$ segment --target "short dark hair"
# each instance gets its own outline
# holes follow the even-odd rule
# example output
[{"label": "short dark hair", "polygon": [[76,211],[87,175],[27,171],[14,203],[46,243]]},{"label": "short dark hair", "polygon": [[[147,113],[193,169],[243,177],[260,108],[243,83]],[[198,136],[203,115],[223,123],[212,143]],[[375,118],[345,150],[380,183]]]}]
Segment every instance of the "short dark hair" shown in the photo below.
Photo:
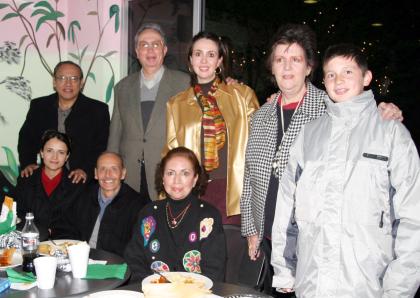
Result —
[{"label": "short dark hair", "polygon": [[68,156],[71,152],[71,141],[69,136],[64,133],[59,132],[56,130],[55,130],[49,129],[51,130],[46,130],[43,134],[41,138],[41,144],[40,151],[42,151],[46,143],[50,140],[54,138],[56,138],[66,144],[67,148],[67,154]]},{"label": "short dark hair", "polygon": [[317,49],[316,34],[309,26],[301,24],[285,24],[278,29],[271,42],[269,53],[266,63],[268,70],[272,73],[272,63],[274,59],[274,54],[275,50],[278,45],[290,45],[294,43],[298,44],[304,51],[306,63],[311,67],[311,72],[308,78],[312,78],[312,74],[315,69],[317,65]]},{"label": "short dark hair", "polygon": [[155,181],[156,189],[159,194],[164,193],[167,197],[167,193],[165,191],[163,183],[164,172],[166,165],[172,158],[177,157],[184,157],[190,161],[193,167],[194,175],[198,175],[197,184],[193,187],[192,192],[193,194],[198,196],[204,194],[208,181],[208,176],[205,172],[201,166],[194,152],[187,148],[181,146],[171,150],[163,157],[161,161],[158,165],[156,171],[156,177]]},{"label": "short dark hair", "polygon": [[55,77],[60,67],[67,64],[67,65],[71,65],[76,67],[79,71],[80,75],[80,80],[84,79],[83,78],[83,72],[80,66],[77,64],[71,61],[67,60],[68,61],[62,61],[58,63],[55,67],[53,72],[53,76]]},{"label": "short dark hair", "polygon": [[353,44],[349,43],[342,43],[329,46],[325,52],[323,59],[323,67],[327,63],[332,59],[336,57],[343,57],[348,58],[355,61],[358,66],[362,71],[363,75],[368,69],[368,64],[366,56],[360,48]]},{"label": "short dark hair", "polygon": [[226,76],[225,71],[225,63],[228,63],[227,53],[225,52],[226,46],[225,44],[222,44],[221,38],[215,34],[211,32],[201,31],[194,36],[191,42],[188,52],[188,68],[190,73],[191,79],[191,84],[194,85],[197,83],[197,76],[194,72],[191,65],[190,60],[192,53],[194,45],[198,40],[204,39],[208,39],[216,43],[218,50],[218,56],[223,58],[222,62],[219,67],[221,72],[215,74],[224,82]]}]

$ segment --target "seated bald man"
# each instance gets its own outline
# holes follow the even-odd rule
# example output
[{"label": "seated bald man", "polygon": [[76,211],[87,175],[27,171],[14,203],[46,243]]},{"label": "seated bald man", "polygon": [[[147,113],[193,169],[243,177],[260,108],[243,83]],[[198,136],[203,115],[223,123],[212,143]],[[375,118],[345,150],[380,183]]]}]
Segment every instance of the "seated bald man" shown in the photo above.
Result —
[{"label": "seated bald man", "polygon": [[80,240],[87,241],[91,248],[96,248],[109,251],[122,256],[126,245],[131,237],[131,233],[139,211],[149,200],[142,197],[123,181],[126,174],[126,169],[119,154],[111,152],[104,152],[98,157],[95,169],[95,178],[97,181],[88,186],[86,191],[79,197],[77,202],[73,208],[69,212],[68,220],[72,223],[73,229],[72,233],[69,237]]}]

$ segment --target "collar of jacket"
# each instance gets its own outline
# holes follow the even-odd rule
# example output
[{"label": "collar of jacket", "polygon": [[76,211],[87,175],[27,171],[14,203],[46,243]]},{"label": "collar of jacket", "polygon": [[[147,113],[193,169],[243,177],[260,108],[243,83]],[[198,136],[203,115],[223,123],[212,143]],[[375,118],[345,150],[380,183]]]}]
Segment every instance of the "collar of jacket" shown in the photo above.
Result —
[{"label": "collar of jacket", "polygon": [[[112,200],[112,202],[108,205],[114,205],[119,201],[123,198],[127,190],[124,182],[122,182],[121,185],[119,192],[118,192]],[[94,200],[96,206],[97,205],[99,207],[98,195],[100,190],[100,186],[98,182],[96,180],[92,188],[92,194],[91,199]]]},{"label": "collar of jacket", "polygon": [[[223,82],[220,82],[217,89],[214,97],[215,97],[218,104],[221,99],[222,98],[226,96],[231,97],[231,95],[227,90],[227,84]],[[190,87],[192,88],[188,88],[187,93],[187,102],[189,105],[193,105],[197,104],[197,99],[195,95],[193,86]]]},{"label": "collar of jacket", "polygon": [[331,117],[336,118],[340,118],[344,119],[349,118],[358,118],[367,111],[376,108],[376,104],[372,90],[368,90],[363,92],[359,95],[352,98],[346,101],[338,103],[333,102],[328,96],[325,96],[325,100],[327,107],[327,112]]},{"label": "collar of jacket", "polygon": [[[308,82],[307,84],[306,91],[303,102],[298,109],[297,113],[306,115],[310,119],[314,119],[320,117],[319,110],[325,110],[318,107],[326,106],[321,96],[317,95],[317,93],[323,93],[324,91],[317,89],[312,83]],[[266,119],[268,122],[270,117],[277,117],[276,107],[279,96],[281,96],[281,91],[279,90],[276,95],[275,99],[270,103],[269,102],[270,107],[267,111],[263,119]],[[314,111],[317,111],[316,115],[314,115]]]},{"label": "collar of jacket", "polygon": [[[78,96],[74,103],[71,107],[71,111],[76,111],[80,108],[81,104],[82,101],[86,99],[86,97],[80,92],[78,95]],[[55,99],[55,103],[54,104],[56,109],[58,109],[59,105],[58,103],[59,101],[59,97],[57,92],[54,94],[53,95]]]}]

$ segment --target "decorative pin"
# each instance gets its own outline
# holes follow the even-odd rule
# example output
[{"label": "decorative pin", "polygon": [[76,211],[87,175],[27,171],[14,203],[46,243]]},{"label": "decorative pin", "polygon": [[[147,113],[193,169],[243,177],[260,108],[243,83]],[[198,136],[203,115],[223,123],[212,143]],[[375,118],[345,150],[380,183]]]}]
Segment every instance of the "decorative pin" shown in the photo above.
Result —
[{"label": "decorative pin", "polygon": [[197,233],[195,232],[191,232],[189,235],[188,240],[189,238],[189,242],[193,243],[194,242],[197,240]]},{"label": "decorative pin", "polygon": [[165,263],[161,261],[155,261],[151,264],[150,268],[153,270],[151,271],[168,272],[170,271],[169,266]]},{"label": "decorative pin", "polygon": [[214,220],[213,218],[204,218],[200,223],[200,240],[207,238],[212,231]]},{"label": "decorative pin", "polygon": [[142,220],[141,231],[144,241],[144,247],[146,247],[150,238],[154,232],[156,227],[156,222],[153,216],[148,216]]},{"label": "decorative pin", "polygon": [[188,272],[201,273],[200,260],[201,262],[201,253],[197,250],[192,250],[185,253],[183,259],[183,263],[184,269]]},{"label": "decorative pin", "polygon": [[150,242],[149,248],[152,253],[155,253],[159,251],[160,247],[160,242],[156,239],[155,239]]}]

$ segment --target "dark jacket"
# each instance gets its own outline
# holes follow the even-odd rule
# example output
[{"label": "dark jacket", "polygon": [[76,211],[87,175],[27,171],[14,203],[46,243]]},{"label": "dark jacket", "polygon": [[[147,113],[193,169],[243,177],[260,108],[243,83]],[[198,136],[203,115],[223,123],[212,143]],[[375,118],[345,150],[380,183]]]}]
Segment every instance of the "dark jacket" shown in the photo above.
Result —
[{"label": "dark jacket", "polygon": [[[106,149],[109,131],[110,118],[108,107],[105,103],[89,98],[80,93],[69,114],[65,121],[66,134],[71,138],[72,146],[72,152],[69,158],[70,170],[81,168],[91,177],[93,176],[93,171],[96,160],[100,153]],[[23,170],[27,165],[36,163],[39,150],[41,137],[46,129],[58,129],[58,94],[56,93],[50,95],[32,100],[24,123],[19,133],[18,149],[20,165]]]},{"label": "dark jacket", "polygon": [[51,194],[49,198],[44,189],[41,178],[41,168],[38,168],[29,178],[23,178],[19,177],[16,189],[17,215],[22,220],[17,229],[23,228],[25,221],[25,216],[28,211],[34,214],[35,223],[40,232],[40,241],[48,239],[48,234],[47,230],[50,229],[52,238],[57,239],[63,238],[71,228],[65,219],[65,212],[73,205],[77,198],[83,190],[84,186],[82,183],[77,184],[73,184],[68,177],[69,172],[64,168],[62,178],[55,190]]},{"label": "dark jacket", "polygon": [[[102,218],[98,234],[97,244],[97,248],[112,252],[122,256],[127,243],[131,237],[132,231],[139,212],[148,202],[141,198],[139,194],[126,184],[122,183],[119,193],[106,208]],[[100,211],[100,206],[98,200],[99,183],[92,183],[86,192],[82,195],[69,213],[72,217],[69,217],[74,227],[74,231],[71,238],[89,242],[91,236],[98,216]]]},{"label": "dark jacket", "polygon": [[[159,271],[181,271],[201,273],[216,281],[223,281],[226,258],[226,249],[225,238],[220,215],[217,209],[202,200],[192,197],[191,206],[179,226],[173,229],[169,228],[167,223],[166,206],[168,199],[153,202],[149,204],[140,212],[138,221],[130,241],[125,251],[124,256],[132,272],[132,281],[140,281],[147,276],[153,274],[152,267]],[[214,222],[209,225],[209,221]]]}]

